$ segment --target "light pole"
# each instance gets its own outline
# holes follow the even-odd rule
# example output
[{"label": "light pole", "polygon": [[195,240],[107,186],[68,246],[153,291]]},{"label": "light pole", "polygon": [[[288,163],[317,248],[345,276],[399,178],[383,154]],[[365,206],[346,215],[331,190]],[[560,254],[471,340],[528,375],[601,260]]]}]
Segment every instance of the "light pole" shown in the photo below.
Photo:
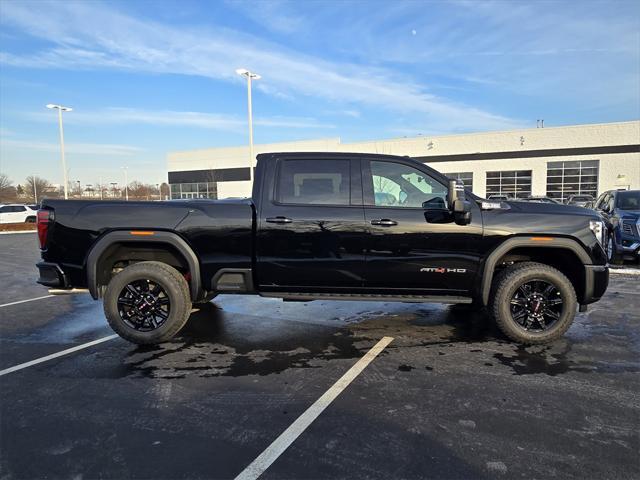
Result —
[{"label": "light pole", "polygon": [[37,198],[37,193],[36,178],[34,174],[32,177],[34,193],[34,203],[36,204],[38,203]]},{"label": "light pole", "polygon": [[124,166],[126,167],[120,167],[124,170],[124,174],[125,184],[124,186],[125,190],[125,200],[128,201],[128,173],[127,171],[128,167]]},{"label": "light pole", "polygon": [[258,80],[262,77],[246,69],[236,69],[236,73],[247,78],[247,83],[248,91],[247,89],[248,101],[248,114],[249,136],[249,151],[250,157],[249,161],[250,173],[250,180],[253,185],[254,177],[254,160],[255,162],[253,147],[253,139],[252,116],[252,79]]},{"label": "light pole", "polygon": [[68,112],[72,111],[72,108],[59,105],[51,104],[47,104],[46,107],[50,109],[58,109],[59,131],[60,139],[61,155],[63,174],[64,187],[64,191],[65,199],[68,199],[68,177],[66,165],[64,143],[63,125],[62,116],[62,111]]}]

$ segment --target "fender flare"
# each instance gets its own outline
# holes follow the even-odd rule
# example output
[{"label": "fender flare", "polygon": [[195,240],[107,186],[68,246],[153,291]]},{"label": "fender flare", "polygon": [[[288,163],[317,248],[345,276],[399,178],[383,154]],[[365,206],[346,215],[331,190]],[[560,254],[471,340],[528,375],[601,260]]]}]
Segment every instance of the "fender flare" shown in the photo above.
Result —
[{"label": "fender flare", "polygon": [[499,245],[487,258],[484,265],[481,287],[482,302],[486,306],[489,302],[489,297],[496,264],[500,258],[514,248],[523,247],[548,248],[560,248],[569,250],[576,254],[576,255],[584,265],[588,265],[592,262],[590,257],[584,248],[575,240],[557,237],[546,237],[552,240],[538,241],[534,240],[530,237],[517,237],[508,239]]},{"label": "fender flare", "polygon": [[137,236],[128,231],[122,231],[113,231],[104,235],[93,245],[86,258],[87,283],[90,294],[94,299],[98,299],[97,272],[97,265],[100,258],[107,248],[116,243],[130,242],[140,242],[170,245],[176,249],[184,258],[189,266],[189,270],[191,274],[189,283],[191,296],[194,301],[197,300],[202,292],[201,286],[200,265],[198,258],[190,246],[179,236],[175,233],[163,231],[152,231],[153,234],[142,236]]}]

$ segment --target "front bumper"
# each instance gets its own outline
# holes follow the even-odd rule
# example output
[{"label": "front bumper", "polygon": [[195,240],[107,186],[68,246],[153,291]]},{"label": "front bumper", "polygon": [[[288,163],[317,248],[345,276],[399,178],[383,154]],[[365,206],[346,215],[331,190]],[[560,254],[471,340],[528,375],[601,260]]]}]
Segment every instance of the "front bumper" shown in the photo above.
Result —
[{"label": "front bumper", "polygon": [[628,239],[623,237],[621,244],[618,247],[618,252],[624,255],[631,255],[640,256],[640,242],[636,239]]},{"label": "front bumper", "polygon": [[36,265],[39,271],[39,276],[37,283],[45,286],[59,288],[66,288],[68,285],[68,279],[66,274],[58,264],[47,262],[41,262]]},{"label": "front bumper", "polygon": [[603,296],[608,286],[609,280],[609,268],[604,265],[585,265],[585,289],[583,297],[579,303],[584,305],[596,302]]}]

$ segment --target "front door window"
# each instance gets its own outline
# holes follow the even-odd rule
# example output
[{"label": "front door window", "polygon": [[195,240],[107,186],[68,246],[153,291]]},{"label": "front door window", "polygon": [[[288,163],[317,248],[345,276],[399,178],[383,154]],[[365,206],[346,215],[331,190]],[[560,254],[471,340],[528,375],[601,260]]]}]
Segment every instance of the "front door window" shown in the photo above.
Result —
[{"label": "front door window", "polygon": [[422,172],[410,166],[398,163],[371,161],[370,165],[373,190],[374,195],[373,200],[375,206],[418,208],[446,208],[447,189],[444,185]]}]

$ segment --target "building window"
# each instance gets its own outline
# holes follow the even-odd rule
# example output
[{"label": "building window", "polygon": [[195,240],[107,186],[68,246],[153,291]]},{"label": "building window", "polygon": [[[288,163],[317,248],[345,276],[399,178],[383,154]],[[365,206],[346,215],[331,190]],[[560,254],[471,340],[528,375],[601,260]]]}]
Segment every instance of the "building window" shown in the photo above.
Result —
[{"label": "building window", "polygon": [[205,183],[185,183],[171,184],[171,199],[193,199],[200,198],[217,199],[217,182],[207,182]]},{"label": "building window", "polygon": [[576,161],[560,161],[547,163],[547,196],[564,202],[572,195],[583,195],[587,194],[596,197],[598,189],[599,160],[578,160]]},{"label": "building window", "polygon": [[494,195],[506,195],[513,198],[525,198],[531,195],[531,188],[532,170],[521,170],[519,171],[495,171],[486,173],[486,193],[487,197]]},{"label": "building window", "polygon": [[463,181],[465,187],[472,191],[473,191],[473,172],[457,172],[455,173],[446,173],[445,175],[450,178]]}]

